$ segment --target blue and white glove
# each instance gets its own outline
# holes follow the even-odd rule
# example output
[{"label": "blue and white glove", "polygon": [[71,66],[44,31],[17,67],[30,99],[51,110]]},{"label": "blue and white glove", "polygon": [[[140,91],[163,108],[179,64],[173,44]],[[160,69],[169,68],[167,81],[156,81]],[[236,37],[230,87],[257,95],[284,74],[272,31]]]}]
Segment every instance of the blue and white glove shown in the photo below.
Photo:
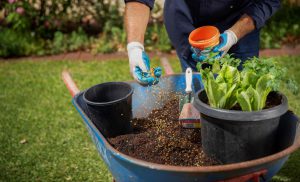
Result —
[{"label": "blue and white glove", "polygon": [[203,50],[201,51],[200,49],[193,47],[191,47],[191,51],[193,52],[192,54],[192,58],[196,61],[200,62],[204,61],[207,57],[207,54],[211,51],[209,50]]},{"label": "blue and white glove", "polygon": [[221,58],[228,52],[230,48],[238,42],[238,39],[235,33],[231,30],[227,30],[222,34],[220,36],[220,43],[216,46],[214,47],[212,51],[215,52],[219,52],[219,54],[215,57],[217,58]]},{"label": "blue and white glove", "polygon": [[142,85],[147,86],[154,85],[158,83],[162,73],[162,69],[160,67],[154,68],[153,73],[153,75],[151,75],[150,64],[150,60],[148,56],[144,51],[144,47],[141,43],[137,42],[131,42],[127,44],[127,48],[129,60],[130,71],[133,77],[136,81]]},{"label": "blue and white glove", "polygon": [[[220,53],[213,57],[213,59],[218,59],[223,57],[229,50],[233,45],[237,43],[238,39],[236,35],[233,31],[229,30],[227,30],[222,34],[220,36],[220,43],[212,49],[212,52],[218,53]],[[210,49],[200,50],[196,48],[192,47],[191,46],[192,53],[193,51],[192,58],[196,61],[203,62],[208,56],[211,51]]]}]

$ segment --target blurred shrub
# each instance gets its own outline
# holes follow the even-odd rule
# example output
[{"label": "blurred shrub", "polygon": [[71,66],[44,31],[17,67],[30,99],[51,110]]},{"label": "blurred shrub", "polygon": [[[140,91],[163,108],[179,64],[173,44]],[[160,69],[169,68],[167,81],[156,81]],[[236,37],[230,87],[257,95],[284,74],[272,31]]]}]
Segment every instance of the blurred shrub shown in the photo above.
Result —
[{"label": "blurred shrub", "polygon": [[90,38],[86,35],[82,29],[83,28],[78,28],[78,30],[74,31],[69,34],[65,34],[59,31],[57,31],[55,32],[54,37],[52,41],[48,41],[47,45],[48,49],[46,51],[45,49],[45,54],[57,54],[63,52],[67,52],[79,50],[83,50],[90,46]]},{"label": "blurred shrub", "polygon": [[300,6],[298,6],[290,5],[288,1],[285,1],[282,8],[267,22],[266,26],[262,28],[261,35],[261,47],[264,48],[280,48],[282,44],[287,44],[292,45],[299,44],[300,42],[300,10]]},{"label": "blurred shrub", "polygon": [[[126,37],[123,25],[122,4],[122,0],[44,0],[0,0],[0,57],[35,55],[56,54],[71,51],[86,50],[90,50],[94,53],[109,53],[119,51],[125,51]],[[283,0],[283,7],[267,23],[261,32],[261,48],[278,48],[285,44],[298,44],[300,39],[300,7],[295,5],[300,1],[292,0]],[[151,15],[151,19],[145,37],[145,46],[148,51],[157,51],[169,52],[172,48],[171,44],[163,24],[162,3],[156,3]]]},{"label": "blurred shrub", "polygon": [[110,53],[118,51],[123,51],[125,50],[124,46],[126,42],[126,35],[122,28],[115,27],[111,27],[109,31],[107,30],[104,31],[97,40],[95,44],[94,43],[92,52],[95,53]]},{"label": "blurred shrub", "polygon": [[123,51],[125,50],[124,46],[126,42],[126,36],[125,32],[123,28],[123,17],[120,12],[119,9],[119,5],[117,2],[115,5],[111,6],[110,7],[108,11],[111,13],[110,18],[107,18],[105,23],[103,25],[103,29],[102,33],[100,33],[99,37],[95,43],[93,44],[93,48],[92,52],[95,53],[109,53],[119,51]]},{"label": "blurred shrub", "polygon": [[172,49],[172,47],[167,33],[165,27],[162,23],[154,23],[148,27],[145,37],[145,45],[147,50],[151,51],[155,51],[170,52]]},{"label": "blurred shrub", "polygon": [[114,35],[121,33],[111,32],[122,27],[122,16],[119,10],[120,6],[118,1],[94,0],[87,0],[83,1],[79,0],[25,0],[21,1],[13,0],[0,1],[0,27],[1,31],[0,38],[0,57],[32,55],[55,54],[70,51],[75,51],[79,50],[90,49],[95,41],[94,36],[102,32],[101,36],[108,40]]},{"label": "blurred shrub", "polygon": [[40,47],[38,47],[36,42],[32,35],[31,34],[26,32],[12,31],[9,29],[0,27],[0,57],[7,57],[11,56],[28,55],[35,54],[39,51]]},{"label": "blurred shrub", "polygon": [[[35,38],[34,32],[29,31],[31,26],[31,22],[28,18],[24,16],[25,13],[28,8],[28,4],[24,3],[24,7],[20,7],[17,3],[10,3],[5,6],[7,14],[5,18],[5,22],[2,21],[2,26],[0,26],[0,56],[5,57],[11,56],[28,55],[36,53],[40,49],[37,45],[37,41]],[[13,0],[9,2],[14,2]]]}]

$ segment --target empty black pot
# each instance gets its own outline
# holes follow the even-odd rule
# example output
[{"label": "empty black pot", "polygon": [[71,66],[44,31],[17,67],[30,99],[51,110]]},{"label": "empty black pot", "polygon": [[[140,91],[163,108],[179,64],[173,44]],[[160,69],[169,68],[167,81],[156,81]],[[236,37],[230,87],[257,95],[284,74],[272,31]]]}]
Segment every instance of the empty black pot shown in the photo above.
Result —
[{"label": "empty black pot", "polygon": [[83,98],[87,105],[90,116],[92,120],[96,126],[105,137],[112,137],[130,132],[131,131],[131,127],[130,123],[132,119],[132,97],[133,91],[132,87],[128,84],[123,82],[109,82],[100,84],[94,86],[85,91]]},{"label": "empty black pot", "polygon": [[207,103],[207,99],[206,92],[203,90],[197,93],[195,98],[194,105],[201,114],[201,129],[202,145],[203,149],[206,154],[219,160],[225,164],[245,161],[267,156],[276,152],[276,139],[280,118],[283,114],[287,112],[288,108],[287,98],[283,95],[278,93],[274,93],[280,95],[281,99],[281,104],[272,108],[266,109],[259,111],[247,112],[243,111],[219,109],[210,107]]}]

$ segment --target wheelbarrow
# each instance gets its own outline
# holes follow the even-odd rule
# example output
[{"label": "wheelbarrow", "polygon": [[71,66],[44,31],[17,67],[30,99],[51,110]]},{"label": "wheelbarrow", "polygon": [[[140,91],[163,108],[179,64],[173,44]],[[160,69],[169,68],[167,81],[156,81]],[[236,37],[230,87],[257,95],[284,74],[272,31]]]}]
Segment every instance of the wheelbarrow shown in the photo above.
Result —
[{"label": "wheelbarrow", "polygon": [[[166,181],[178,182],[185,181],[201,181],[206,182],[217,181],[221,182],[268,181],[279,171],[287,160],[290,154],[295,151],[300,147],[300,131],[299,120],[291,111],[282,116],[280,122],[277,151],[272,155],[257,159],[238,163],[223,165],[196,167],[184,167],[158,164],[145,161],[134,158],[122,153],[114,148],[95,126],[93,122],[91,121],[87,111],[86,104],[83,99],[83,92],[79,91],[68,72],[64,71],[63,74],[64,81],[73,97],[72,102],[82,118],[92,139],[95,144],[100,155],[110,171],[115,181],[120,182],[134,181],[145,182],[149,181],[153,182]],[[133,116],[138,118],[145,117],[154,109],[162,107],[166,102],[170,93],[183,93],[185,89],[185,79],[184,74],[174,74],[162,77],[158,85],[151,87],[144,87],[132,81],[127,82],[134,88],[133,101]],[[202,88],[201,82],[201,78],[199,74],[193,74],[193,90],[196,91]],[[156,92],[164,92],[163,98]]]}]

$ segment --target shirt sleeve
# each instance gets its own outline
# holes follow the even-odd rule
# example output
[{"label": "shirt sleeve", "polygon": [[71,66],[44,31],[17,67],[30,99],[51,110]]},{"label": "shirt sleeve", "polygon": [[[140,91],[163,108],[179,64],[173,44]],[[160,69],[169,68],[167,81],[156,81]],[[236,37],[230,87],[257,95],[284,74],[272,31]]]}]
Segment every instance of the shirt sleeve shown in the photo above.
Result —
[{"label": "shirt sleeve", "polygon": [[131,2],[139,2],[146,5],[152,10],[152,9],[154,5],[155,0],[123,0],[126,2],[124,3]]},{"label": "shirt sleeve", "polygon": [[253,18],[255,25],[256,29],[260,29],[265,23],[280,7],[280,0],[252,0],[251,4],[245,9],[245,13],[249,16]]}]

